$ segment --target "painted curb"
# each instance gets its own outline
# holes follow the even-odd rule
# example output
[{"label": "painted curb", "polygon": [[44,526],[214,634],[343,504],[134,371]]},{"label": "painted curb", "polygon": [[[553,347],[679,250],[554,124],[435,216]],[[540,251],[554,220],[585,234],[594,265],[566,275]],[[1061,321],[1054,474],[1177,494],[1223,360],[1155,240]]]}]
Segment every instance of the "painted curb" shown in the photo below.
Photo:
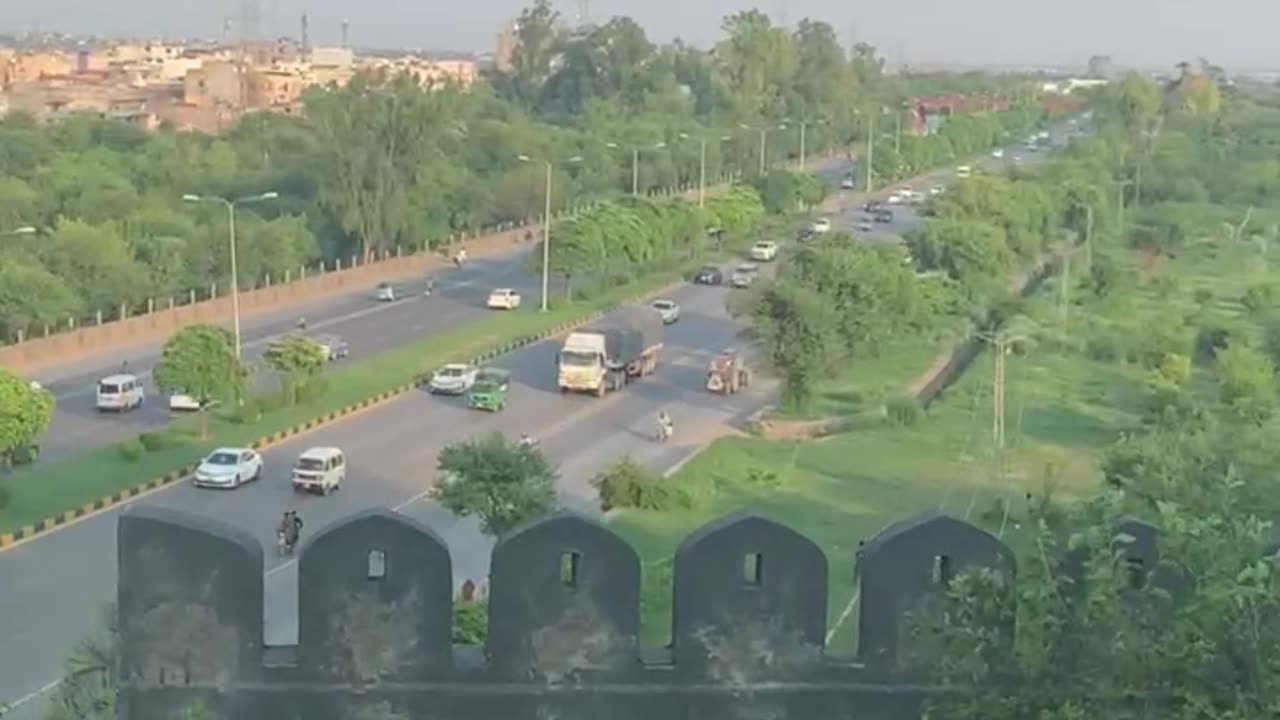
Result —
[{"label": "painted curb", "polygon": [[[126,488],[82,506],[13,530],[0,534],[0,551],[83,517],[123,504],[143,494],[168,486],[190,477],[195,472],[195,464],[190,464],[150,481]],[[409,382],[297,424],[285,430],[260,437],[246,444],[255,450],[266,449],[306,433],[347,419],[352,415],[375,408],[418,388],[426,383],[420,374]],[[605,309],[594,311],[576,320],[570,320],[538,333],[519,337],[482,353],[470,359],[473,364],[480,364],[594,321],[625,305],[648,300],[685,283],[678,280],[651,291],[632,296]]]}]

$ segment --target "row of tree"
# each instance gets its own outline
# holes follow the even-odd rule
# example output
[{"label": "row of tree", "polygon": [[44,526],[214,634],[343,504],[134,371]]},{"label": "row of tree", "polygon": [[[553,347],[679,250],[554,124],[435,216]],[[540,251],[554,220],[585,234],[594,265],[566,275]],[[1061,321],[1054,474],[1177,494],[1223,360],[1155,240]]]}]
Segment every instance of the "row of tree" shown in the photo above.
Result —
[{"label": "row of tree", "polygon": [[[551,161],[555,208],[579,205],[584,199],[690,184],[730,172],[754,173],[759,166],[799,154],[802,133],[807,155],[864,138],[872,108],[893,107],[918,89],[932,92],[948,85],[947,76],[884,80],[874,48],[862,44],[846,50],[826,23],[804,21],[791,33],[755,10],[726,18],[724,38],[712,54],[681,44],[657,45],[629,18],[617,18],[598,26],[566,30],[548,2],[540,0],[521,15],[512,69],[492,72],[473,87],[422,87],[406,77],[364,74],[341,88],[317,89],[306,96],[303,116],[251,115],[219,138],[163,131],[150,134],[120,123],[79,117],[46,128],[18,114],[0,120],[0,234],[28,225],[39,228],[39,237],[0,237],[0,338],[105,313],[107,318],[196,290],[200,296],[229,284],[227,213],[219,204],[183,204],[183,194],[237,198],[275,191],[279,198],[241,206],[237,226],[242,287],[279,279],[304,264],[427,245],[459,232],[542,214],[546,161]],[[958,89],[997,92],[1019,81],[975,75],[955,80]],[[958,153],[973,142],[952,139]]]}]

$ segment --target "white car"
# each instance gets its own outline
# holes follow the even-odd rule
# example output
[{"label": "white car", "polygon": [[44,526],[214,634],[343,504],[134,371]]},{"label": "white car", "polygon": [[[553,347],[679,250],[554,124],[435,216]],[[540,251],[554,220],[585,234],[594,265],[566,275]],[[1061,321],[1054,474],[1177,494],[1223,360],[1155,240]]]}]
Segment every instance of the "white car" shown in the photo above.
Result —
[{"label": "white car", "polygon": [[220,448],[210,453],[197,467],[193,479],[195,485],[201,487],[233,489],[247,482],[260,479],[263,468],[263,460],[256,451],[246,448]]},{"label": "white car", "polygon": [[[169,395],[169,407],[171,411],[178,412],[196,412],[202,409],[200,403],[195,397],[185,393],[180,392]],[[215,399],[208,400],[207,408],[217,407],[221,403]]]},{"label": "white car", "polygon": [[396,299],[394,289],[389,283],[382,282],[378,284],[375,290],[375,299],[381,302],[391,302]]},{"label": "white car", "polygon": [[678,304],[673,301],[664,299],[653,301],[652,306],[659,314],[664,324],[672,324],[678,321],[680,310]]},{"label": "white car", "polygon": [[857,219],[854,224],[854,230],[861,232],[874,232],[874,224],[872,220],[863,217]]},{"label": "white car", "polygon": [[904,200],[903,196],[899,191],[895,191],[886,198],[886,202],[891,205],[896,204],[902,204]]},{"label": "white car", "polygon": [[831,221],[827,218],[820,218],[812,222],[811,229],[815,234],[821,234],[830,232],[831,228]]},{"label": "white car", "polygon": [[930,188],[929,193],[932,196],[937,196],[941,195],[945,192],[945,188],[940,185],[936,185]]},{"label": "white car", "polygon": [[855,182],[852,176],[847,176],[842,179],[840,187],[845,190],[851,190],[855,188]]},{"label": "white car", "polygon": [[519,308],[521,303],[521,296],[514,289],[506,288],[500,288],[492,291],[488,297],[487,302],[487,307],[491,309],[498,309],[513,310]]},{"label": "white car", "polygon": [[469,391],[475,383],[478,371],[476,367],[470,365],[458,363],[452,363],[444,366],[435,372],[429,383],[430,392],[440,394],[463,394]]},{"label": "white car", "polygon": [[922,203],[924,199],[924,194],[918,191],[912,190],[905,190],[902,195],[905,201],[914,204]]},{"label": "white car", "polygon": [[777,243],[770,241],[759,241],[754,244],[750,251],[750,258],[757,261],[771,261],[776,258],[778,251]]},{"label": "white car", "polygon": [[331,362],[348,357],[349,353],[349,348],[348,343],[337,335],[326,334],[311,336],[311,340],[317,344],[323,351],[327,359]]},{"label": "white car", "polygon": [[991,157],[996,159],[1000,159],[1004,157],[1005,151],[1001,148],[997,148],[991,152]]},{"label": "white car", "polygon": [[750,286],[755,280],[758,275],[759,267],[753,264],[742,264],[735,268],[731,276],[730,282],[732,287],[737,288],[745,288]]},{"label": "white car", "polygon": [[972,168],[966,164],[961,166],[957,167],[955,173],[958,178],[967,178],[971,177],[972,173]]}]

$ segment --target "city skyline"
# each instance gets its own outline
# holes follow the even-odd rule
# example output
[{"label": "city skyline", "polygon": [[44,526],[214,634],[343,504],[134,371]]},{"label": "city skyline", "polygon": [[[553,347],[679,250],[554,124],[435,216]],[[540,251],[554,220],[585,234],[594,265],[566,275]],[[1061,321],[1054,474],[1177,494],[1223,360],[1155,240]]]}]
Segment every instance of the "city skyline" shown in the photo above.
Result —
[{"label": "city skyline", "polygon": [[[766,0],[757,4],[740,0],[705,0],[694,8],[667,0],[653,0],[635,8],[621,0],[590,0],[588,20],[602,21],[616,15],[629,15],[643,26],[655,42],[682,40],[706,48],[720,36],[719,19],[754,6],[791,25],[805,16],[831,23],[845,42],[864,41],[875,45],[891,62],[912,65],[1083,65],[1092,54],[1107,54],[1124,66],[1162,67],[1204,56],[1228,68],[1260,68],[1280,65],[1267,34],[1280,18],[1280,10],[1247,0],[1220,0],[1212,14],[1191,7],[1190,0],[1132,0],[1122,6],[1097,0],[1080,0],[1068,5],[1042,3],[1034,8],[1008,0],[972,0],[963,6],[938,0],[919,0],[911,6],[853,6],[828,0]],[[336,45],[341,41],[343,21],[349,22],[349,43],[358,47],[417,49],[476,53],[492,51],[497,34],[530,0],[473,0],[464,6],[429,7],[406,0],[369,0],[356,6],[344,0],[257,0],[259,18],[255,35],[262,37],[299,36],[302,13],[310,15],[310,38],[314,45]],[[197,9],[154,0],[116,0],[108,11],[79,0],[45,0],[41,3],[0,7],[0,33],[54,32],[81,35],[219,39],[228,20],[236,37],[240,0],[217,0]],[[553,5],[572,22],[582,5],[575,0],[562,0]]]}]

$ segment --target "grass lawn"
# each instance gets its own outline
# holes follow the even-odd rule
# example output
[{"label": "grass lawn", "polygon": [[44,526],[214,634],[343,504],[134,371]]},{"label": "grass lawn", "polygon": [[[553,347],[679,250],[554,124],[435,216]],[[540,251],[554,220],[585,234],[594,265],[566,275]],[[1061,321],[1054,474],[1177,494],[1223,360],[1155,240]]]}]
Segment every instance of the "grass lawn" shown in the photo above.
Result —
[{"label": "grass lawn", "polygon": [[[772,442],[754,438],[731,438],[717,441],[668,480],[691,491],[694,508],[659,511],[622,510],[611,515],[611,525],[635,546],[644,563],[643,637],[646,643],[664,645],[670,637],[670,560],[678,543],[690,532],[716,516],[747,508],[800,530],[825,549],[830,563],[829,628],[841,623],[830,646],[846,652],[855,648],[856,609],[841,621],[853,596],[853,558],[859,541],[912,514],[937,509],[980,525],[1016,546],[1025,493],[1045,493],[1067,500],[1093,492],[1101,481],[1099,460],[1121,432],[1139,427],[1147,370],[1130,359],[1148,329],[1171,321],[1182,328],[1188,347],[1196,325],[1207,321],[1234,324],[1254,333],[1238,300],[1248,284],[1259,281],[1257,250],[1244,245],[1229,250],[1201,243],[1154,267],[1133,258],[1134,279],[1104,300],[1092,299],[1082,287],[1069,316],[1069,338],[1062,340],[1056,278],[1027,302],[1026,313],[1039,329],[1037,342],[1010,356],[1006,364],[1006,453],[1002,464],[992,449],[992,359],[983,354],[916,425],[870,427],[808,443]],[[826,386],[813,415],[849,415],[911,380],[926,368],[939,351],[938,343],[907,341]],[[1092,340],[1102,335],[1119,344],[1115,360],[1090,350]],[[1207,369],[1196,370],[1211,388]]]},{"label": "grass lawn", "polygon": [[[513,312],[495,313],[482,321],[412,342],[390,351],[346,364],[328,374],[331,389],[318,399],[266,413],[257,422],[237,423],[228,416],[215,413],[210,418],[208,440],[198,441],[188,436],[174,446],[127,458],[121,446],[134,445],[136,441],[91,450],[75,457],[22,469],[3,479],[3,484],[11,493],[9,504],[0,510],[0,532],[8,532],[159,477],[193,463],[214,447],[247,445],[253,441],[326,414],[410,382],[418,373],[431,371],[449,361],[468,358],[522,336],[534,335],[641,293],[661,287],[677,279],[677,273],[662,273],[626,286],[617,287],[595,299],[557,307],[544,314],[531,307]],[[193,427],[194,418],[185,418],[176,425],[180,429]]]}]

